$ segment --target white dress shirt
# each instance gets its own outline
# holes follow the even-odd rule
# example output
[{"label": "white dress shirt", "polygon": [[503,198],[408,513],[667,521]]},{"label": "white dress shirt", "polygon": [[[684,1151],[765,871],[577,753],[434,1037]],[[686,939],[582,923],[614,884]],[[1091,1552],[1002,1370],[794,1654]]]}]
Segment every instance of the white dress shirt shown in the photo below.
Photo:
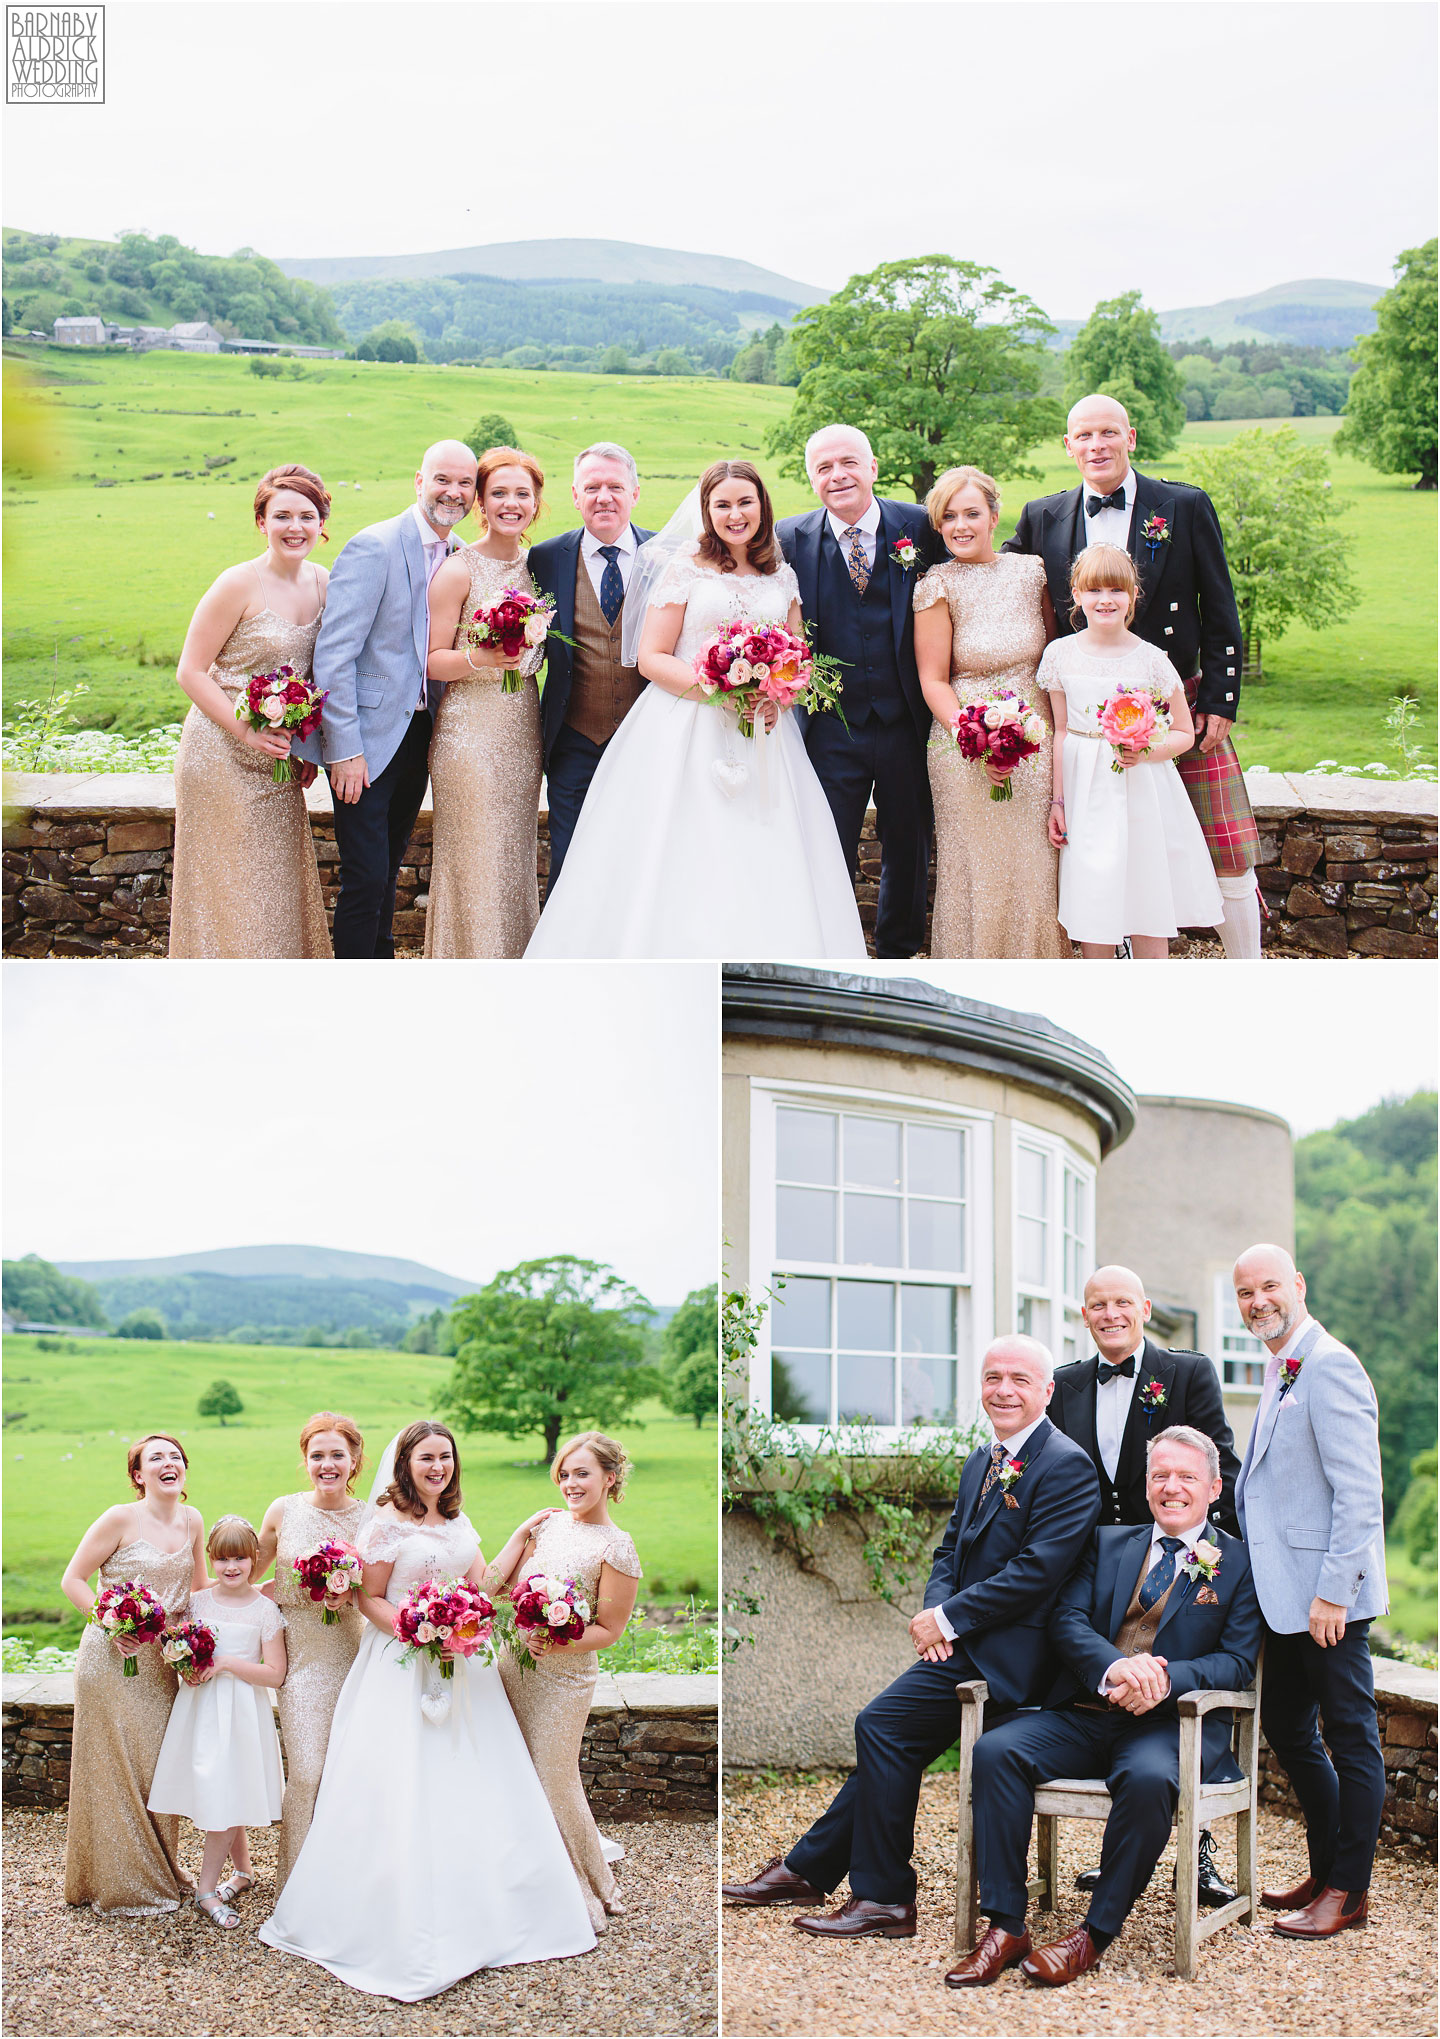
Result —
[{"label": "white dress shirt", "polygon": [[[1162,1537],[1180,1534],[1187,1552],[1192,1551],[1199,1541],[1213,1541],[1213,1535],[1207,1518],[1188,1531],[1177,1532],[1159,1523],[1154,1523],[1145,1571],[1145,1577],[1163,1555],[1160,1546]],[[1126,1659],[1118,1659],[1107,1670],[1097,1688],[1102,1697],[1109,1697],[1108,1687],[1112,1671]],[[1176,1552],[1177,1580],[1181,1576],[1178,1568],[1183,1552]]]},{"label": "white dress shirt", "polygon": [[581,555],[598,602],[603,576],[608,563],[600,554],[601,543],[613,543],[618,549],[617,565],[621,574],[623,587],[627,590],[638,547],[632,525],[627,525],[624,531],[612,541],[597,540],[587,529],[582,532]]},{"label": "white dress shirt", "polygon": [[1105,543],[1127,550],[1138,479],[1133,468],[1127,467],[1122,486],[1126,504],[1123,510],[1107,508],[1092,518],[1083,507],[1091,494],[1107,493],[1089,484],[1082,484],[1082,510],[1084,517],[1086,544]]},{"label": "white dress shirt", "polygon": [[[869,508],[857,521],[861,547],[868,568],[873,572],[875,561],[881,512],[879,501],[873,497]],[[847,563],[849,558],[849,540],[847,534],[851,526],[833,513],[827,513],[831,530]]]},{"label": "white dress shirt", "polygon": [[[450,533],[437,534],[425,518],[417,502],[411,505],[411,513],[415,520],[425,549],[427,582],[427,641],[428,645],[429,588],[436,574],[448,555],[450,548]],[[423,670],[417,709],[428,707],[425,676]]]},{"label": "white dress shirt", "polygon": [[1116,1477],[1124,1431],[1138,1381],[1144,1338],[1131,1356],[1135,1361],[1135,1374],[1129,1377],[1117,1376],[1102,1384],[1097,1378],[1096,1407],[1097,1441],[1107,1476],[1113,1486]]},{"label": "white dress shirt", "polygon": [[[1004,1441],[1005,1454],[1007,1458],[1017,1457],[1033,1433],[1045,1419],[1043,1415],[1034,1422]],[[945,1639],[952,1642],[956,1640],[957,1633],[947,1618],[942,1608],[938,1605],[931,1610]]]}]

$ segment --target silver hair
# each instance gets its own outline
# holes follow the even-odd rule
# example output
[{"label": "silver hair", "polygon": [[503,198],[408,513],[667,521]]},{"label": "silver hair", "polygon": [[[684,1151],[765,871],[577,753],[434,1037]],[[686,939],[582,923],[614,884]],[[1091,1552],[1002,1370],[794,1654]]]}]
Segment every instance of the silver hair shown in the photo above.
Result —
[{"label": "silver hair", "polygon": [[1034,1358],[1041,1367],[1045,1381],[1053,1380],[1055,1362],[1050,1349],[1042,1342],[1024,1333],[1016,1332],[1002,1335],[993,1340],[982,1357],[982,1367],[992,1352],[1003,1346],[1019,1344],[1027,1348],[1030,1356]]},{"label": "silver hair", "polygon": [[867,456],[874,458],[873,449],[867,435],[859,428],[837,421],[819,429],[811,434],[807,440],[804,451],[804,462],[807,478],[812,472],[812,450],[819,440],[836,430],[844,430],[859,438],[865,449]]},{"label": "silver hair", "polygon": [[1174,1425],[1150,1438],[1146,1446],[1146,1465],[1148,1478],[1151,1456],[1157,1445],[1168,1442],[1198,1451],[1205,1457],[1209,1481],[1213,1483],[1220,1475],[1220,1462],[1218,1450],[1213,1439],[1202,1431],[1187,1425]]},{"label": "silver hair", "polygon": [[590,457],[604,458],[620,462],[628,469],[632,488],[638,488],[639,479],[637,466],[633,456],[626,448],[615,442],[596,442],[575,456],[573,468],[573,479],[578,483],[580,469],[583,462]]}]

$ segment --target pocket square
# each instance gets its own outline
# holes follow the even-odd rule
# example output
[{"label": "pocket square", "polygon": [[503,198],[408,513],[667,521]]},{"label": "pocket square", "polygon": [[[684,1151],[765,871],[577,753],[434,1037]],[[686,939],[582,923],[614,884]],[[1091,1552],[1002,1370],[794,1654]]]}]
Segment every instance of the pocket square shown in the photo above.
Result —
[{"label": "pocket square", "polygon": [[1218,1596],[1210,1585],[1206,1584],[1201,1586],[1195,1597],[1195,1605],[1218,1605]]},{"label": "pocket square", "polygon": [[1007,1492],[1003,1496],[1004,1505],[1010,1508],[1019,1508],[1018,1500],[1011,1494]]}]

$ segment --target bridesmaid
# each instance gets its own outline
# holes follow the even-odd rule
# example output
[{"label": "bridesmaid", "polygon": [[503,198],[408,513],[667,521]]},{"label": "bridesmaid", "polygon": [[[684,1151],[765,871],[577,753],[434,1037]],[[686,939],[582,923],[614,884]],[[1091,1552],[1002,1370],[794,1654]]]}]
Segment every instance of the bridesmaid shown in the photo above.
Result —
[{"label": "bridesmaid", "polygon": [[[433,803],[433,850],[425,949],[426,957],[521,957],[538,920],[537,829],[542,767],[539,697],[534,678],[544,658],[543,644],[526,652],[518,666],[497,648],[468,646],[464,635],[476,608],[492,606],[508,587],[535,594],[521,539],[543,510],[543,470],[530,454],[500,446],[486,451],[479,463],[476,494],[480,539],[453,552],[431,582],[428,678],[445,683],[429,753]],[[527,676],[519,693],[502,692],[499,678],[508,667]]]},{"label": "bridesmaid", "polygon": [[[921,686],[935,719],[927,753],[935,815],[937,875],[930,956],[1071,959],[1073,950],[1058,922],[1058,856],[1044,838],[1051,788],[1051,737],[1048,699],[1035,681],[1039,661],[1056,628],[1042,560],[994,550],[1001,501],[993,479],[972,466],[943,472],[926,498],[926,508],[951,557],[924,574],[914,589],[915,651]],[[992,802],[988,793],[1009,775],[961,756],[949,729],[957,707],[1005,689],[1020,695],[1047,725],[1041,752],[1016,768],[1009,802]]]},{"label": "bridesmaid", "polygon": [[624,1854],[616,1844],[602,1841],[589,1808],[579,1769],[581,1746],[597,1675],[596,1652],[617,1642],[633,1610],[642,1569],[632,1539],[610,1521],[608,1506],[620,1500],[630,1465],[620,1444],[600,1432],[588,1431],[571,1438],[557,1453],[550,1472],[565,1501],[565,1511],[552,1510],[529,1536],[518,1562],[506,1576],[507,1586],[539,1569],[577,1582],[589,1600],[593,1618],[578,1641],[549,1648],[524,1676],[508,1650],[499,1658],[502,1679],[584,1893],[594,1931],[604,1931],[606,1915],[625,1911],[609,1862]]},{"label": "bridesmaid", "polygon": [[317,773],[314,764],[295,758],[293,780],[277,785],[271,776],[274,761],[290,753],[291,732],[254,731],[234,718],[237,695],[250,677],[288,664],[307,681],[325,602],[327,572],[308,557],[325,533],[331,499],[317,474],[295,465],[271,469],[257,487],[253,514],[267,546],[260,558],[224,570],[194,612],[178,666],[178,682],[194,704],[186,718],[175,768],[176,822],[169,955],[186,958],[328,958],[332,954],[304,792]]},{"label": "bridesmaid", "polygon": [[[310,1489],[272,1501],[261,1522],[256,1575],[275,1564],[274,1599],[287,1616],[288,1675],[277,1693],[287,1772],[274,1890],[277,1899],[309,1830],[336,1702],[357,1652],[364,1624],[352,1594],[330,1595],[317,1604],[298,1585],[291,1564],[333,1538],[354,1543],[366,1508],[351,1492],[363,1461],[363,1437],[351,1418],[326,1411],[311,1416],[300,1432],[300,1450]],[[227,1903],[251,1884],[248,1876],[233,1878]],[[322,1618],[327,1607],[339,1618],[328,1625]]]},{"label": "bridesmaid", "polygon": [[[66,1849],[65,1898],[70,1905],[89,1904],[97,1913],[141,1916],[173,1911],[194,1889],[179,1863],[177,1817],[149,1813],[147,1802],[177,1685],[176,1674],[162,1659],[158,1645],[142,1645],[132,1637],[110,1637],[88,1624],[80,1642],[74,1678],[74,1722]],[[130,1446],[126,1467],[138,1499],[111,1507],[86,1531],[62,1578],[62,1592],[87,1617],[99,1593],[87,1583],[97,1571],[101,1588],[131,1580],[150,1586],[172,1619],[184,1616],[192,1593],[207,1584],[203,1527],[199,1511],[185,1503],[186,1454],[176,1438],[156,1432]],[[121,1659],[138,1655],[138,1674],[126,1680]]]}]

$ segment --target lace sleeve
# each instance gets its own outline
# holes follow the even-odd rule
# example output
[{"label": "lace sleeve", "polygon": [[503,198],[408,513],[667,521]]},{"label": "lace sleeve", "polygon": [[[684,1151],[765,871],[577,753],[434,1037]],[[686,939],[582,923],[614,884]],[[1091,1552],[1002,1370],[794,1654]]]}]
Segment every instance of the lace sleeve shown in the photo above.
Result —
[{"label": "lace sleeve", "polygon": [[404,1526],[377,1514],[356,1538],[356,1547],[364,1563],[393,1563],[400,1553],[405,1535]]},{"label": "lace sleeve", "polygon": [[784,558],[782,552],[781,563],[777,569],[774,577],[777,592],[784,597],[787,615],[789,606],[800,599],[800,593],[798,579],[792,566]]},{"label": "lace sleeve", "polygon": [[259,1629],[262,1644],[288,1627],[288,1620],[274,1603],[267,1599],[262,1602],[260,1614]]},{"label": "lace sleeve", "polygon": [[628,1533],[616,1529],[605,1551],[604,1562],[617,1572],[636,1579],[643,1578],[643,1572],[634,1543]]},{"label": "lace sleeve", "polygon": [[1036,687],[1043,692],[1063,693],[1064,689],[1062,638],[1055,638],[1047,645],[1043,653],[1036,672]]},{"label": "lace sleeve", "polygon": [[1166,692],[1172,699],[1177,692],[1184,695],[1184,684],[1174,665],[1165,652],[1157,646],[1147,646],[1150,656],[1150,670],[1147,676],[1151,685]]},{"label": "lace sleeve", "polygon": [[916,615],[946,599],[946,589],[939,567],[927,571],[916,584],[912,594],[912,607]]},{"label": "lace sleeve", "polygon": [[676,554],[665,567],[649,596],[648,606],[654,608],[684,603],[688,601],[697,571],[694,553],[689,551]]}]

